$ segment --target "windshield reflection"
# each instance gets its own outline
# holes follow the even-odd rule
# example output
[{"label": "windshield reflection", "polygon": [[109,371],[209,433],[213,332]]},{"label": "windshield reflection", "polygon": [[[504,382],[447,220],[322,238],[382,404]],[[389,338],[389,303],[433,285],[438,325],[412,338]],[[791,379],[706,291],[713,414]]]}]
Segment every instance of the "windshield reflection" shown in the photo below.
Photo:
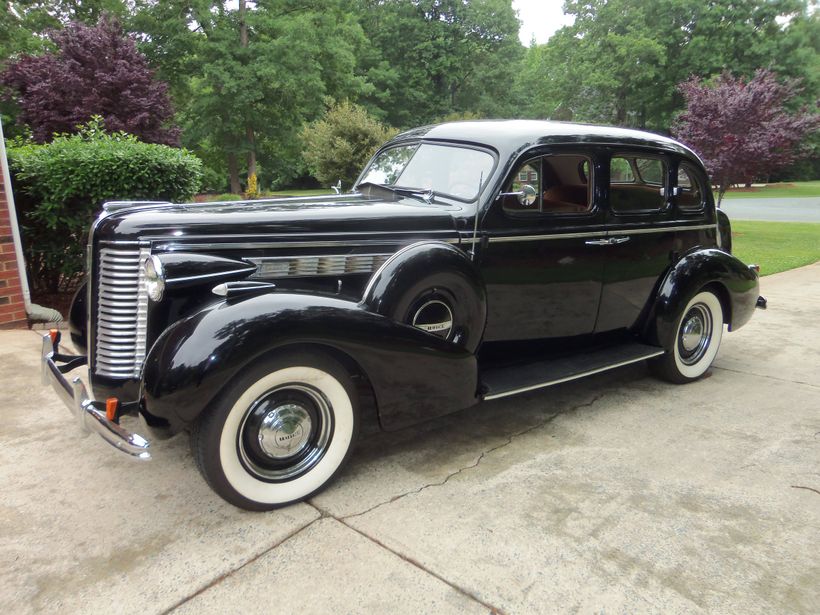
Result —
[{"label": "windshield reflection", "polygon": [[480,192],[479,182],[487,183],[494,163],[493,156],[485,151],[464,147],[423,143],[393,147],[380,153],[368,167],[358,184],[372,183],[385,186],[420,191],[431,191],[435,194],[446,196],[464,201],[473,201]]}]

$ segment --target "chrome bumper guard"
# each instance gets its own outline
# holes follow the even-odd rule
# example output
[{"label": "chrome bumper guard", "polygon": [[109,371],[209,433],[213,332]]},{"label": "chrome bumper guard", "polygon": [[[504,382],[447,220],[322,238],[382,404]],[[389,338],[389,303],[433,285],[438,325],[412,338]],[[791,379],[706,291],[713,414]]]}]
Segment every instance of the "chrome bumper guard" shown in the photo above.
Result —
[{"label": "chrome bumper guard", "polygon": [[143,461],[152,459],[149,450],[150,442],[138,434],[129,432],[116,422],[109,420],[106,415],[104,404],[91,398],[80,378],[76,376],[69,382],[64,374],[86,363],[86,357],[60,354],[58,350],[59,336],[53,342],[50,334],[45,334],[42,343],[42,385],[50,385],[71,411],[84,433],[96,432],[104,440],[133,459]]}]

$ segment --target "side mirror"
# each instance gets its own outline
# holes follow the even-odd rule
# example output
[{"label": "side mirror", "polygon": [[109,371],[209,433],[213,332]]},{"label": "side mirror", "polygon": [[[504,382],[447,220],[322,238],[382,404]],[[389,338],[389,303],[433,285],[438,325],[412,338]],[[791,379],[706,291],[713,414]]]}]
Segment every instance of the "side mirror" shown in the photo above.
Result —
[{"label": "side mirror", "polygon": [[528,184],[522,186],[520,191],[516,192],[499,193],[499,197],[512,196],[516,197],[520,205],[527,207],[531,206],[536,202],[538,194],[535,188]]},{"label": "side mirror", "polygon": [[341,180],[340,178],[337,183],[337,184],[329,186],[334,190],[335,195],[336,194],[337,195],[341,194],[342,185]]},{"label": "side mirror", "polygon": [[529,207],[533,205],[537,199],[537,192],[535,188],[528,184],[522,185],[522,187],[520,192],[518,196],[518,202],[523,206]]}]

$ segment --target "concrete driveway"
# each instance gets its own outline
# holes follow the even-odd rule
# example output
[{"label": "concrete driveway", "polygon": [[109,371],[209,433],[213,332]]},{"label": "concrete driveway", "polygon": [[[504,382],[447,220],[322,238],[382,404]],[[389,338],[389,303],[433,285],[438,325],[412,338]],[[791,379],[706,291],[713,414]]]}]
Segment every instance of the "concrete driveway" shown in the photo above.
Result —
[{"label": "concrete driveway", "polygon": [[155,445],[156,461],[140,465],[121,458],[95,438],[79,439],[73,422],[54,394],[38,385],[38,337],[31,331],[0,332],[0,487],[0,612],[119,613],[485,613],[620,612],[819,613],[820,607],[820,264],[764,278],[761,286],[771,305],[742,330],[726,335],[711,377],[682,387],[651,379],[640,365],[516,398],[501,400],[399,433],[375,436],[362,443],[342,479],[313,501],[266,514],[244,513],[220,501],[199,478],[183,437]]}]

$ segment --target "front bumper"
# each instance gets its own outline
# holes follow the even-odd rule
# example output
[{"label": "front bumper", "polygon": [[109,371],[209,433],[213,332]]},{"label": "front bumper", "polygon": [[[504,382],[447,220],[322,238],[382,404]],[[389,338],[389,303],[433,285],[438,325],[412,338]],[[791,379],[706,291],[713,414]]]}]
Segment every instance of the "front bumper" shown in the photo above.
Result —
[{"label": "front bumper", "polygon": [[69,383],[65,375],[69,371],[86,364],[86,357],[60,354],[58,350],[59,333],[53,338],[48,334],[43,337],[42,346],[42,381],[44,385],[50,385],[67,406],[79,423],[82,431],[86,433],[95,432],[104,440],[131,458],[138,460],[150,460],[149,442],[146,438],[125,429],[115,420],[110,420],[107,416],[104,403],[93,400],[79,377],[75,376]]}]

